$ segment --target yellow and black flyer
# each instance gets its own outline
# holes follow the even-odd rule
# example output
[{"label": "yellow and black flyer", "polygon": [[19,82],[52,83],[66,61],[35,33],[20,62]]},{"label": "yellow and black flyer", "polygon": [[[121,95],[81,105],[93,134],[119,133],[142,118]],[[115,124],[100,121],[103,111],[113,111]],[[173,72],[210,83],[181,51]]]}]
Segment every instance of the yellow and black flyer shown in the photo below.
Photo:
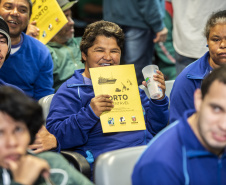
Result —
[{"label": "yellow and black flyer", "polygon": [[146,128],[143,113],[137,82],[134,66],[133,63],[129,65],[122,65],[102,67],[94,68],[90,68],[90,72],[93,86],[94,90],[95,96],[102,94],[109,94],[114,103],[114,108],[110,111],[102,113],[100,117],[103,133],[114,132],[130,131],[139,130],[145,130]]},{"label": "yellow and black flyer", "polygon": [[33,5],[32,10],[32,14],[29,22],[36,21],[36,26],[41,30],[37,39],[43,43],[44,44],[48,43],[60,30],[68,21],[60,7],[56,0],[32,0]]}]

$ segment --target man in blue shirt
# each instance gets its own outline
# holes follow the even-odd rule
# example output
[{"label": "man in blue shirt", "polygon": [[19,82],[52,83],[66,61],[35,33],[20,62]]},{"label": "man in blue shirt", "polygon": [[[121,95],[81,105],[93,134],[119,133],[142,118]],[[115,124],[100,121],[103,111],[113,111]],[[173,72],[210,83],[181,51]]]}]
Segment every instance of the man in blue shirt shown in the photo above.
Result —
[{"label": "man in blue shirt", "polygon": [[150,142],[148,147],[135,166],[132,177],[133,185],[137,185],[140,184],[145,185],[174,184],[172,185],[187,184],[203,184],[207,185],[220,184],[226,184],[226,149],[226,66],[225,64],[218,68],[213,70],[202,82],[201,89],[197,89],[194,94],[194,98],[195,110],[192,109],[185,112],[183,117],[178,121],[173,123],[162,131]]},{"label": "man in blue shirt", "polygon": [[53,67],[53,62],[50,54],[46,46],[37,40],[23,33],[23,31],[27,26],[29,22],[30,17],[32,8],[32,3],[28,0],[11,0],[13,1],[5,0],[0,0],[0,14],[8,25],[9,29],[9,33],[11,40],[12,47],[9,58],[7,60],[0,70],[0,78],[6,82],[15,85],[20,88],[28,95],[33,98],[37,100],[47,95],[54,93],[53,84],[53,75],[52,71]]}]

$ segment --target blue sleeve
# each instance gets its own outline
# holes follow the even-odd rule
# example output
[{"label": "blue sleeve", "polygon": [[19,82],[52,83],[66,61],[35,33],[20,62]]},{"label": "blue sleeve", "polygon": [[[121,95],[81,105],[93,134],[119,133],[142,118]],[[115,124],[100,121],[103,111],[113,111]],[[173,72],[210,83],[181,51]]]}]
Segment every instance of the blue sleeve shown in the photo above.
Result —
[{"label": "blue sleeve", "polygon": [[183,76],[182,74],[178,76],[175,81],[170,95],[170,118],[169,123],[173,123],[174,121],[179,119],[182,115],[183,116],[184,111],[188,110],[189,109],[194,109],[194,92],[196,88],[199,88],[201,81],[199,80],[198,82],[194,80],[190,79],[188,79],[184,74]]},{"label": "blue sleeve", "polygon": [[89,104],[85,107],[82,106],[82,103],[76,91],[76,94],[74,88],[72,92],[61,88],[54,96],[51,103],[49,115],[48,114],[46,127],[50,133],[52,133],[57,139],[60,144],[61,149],[65,149],[74,147],[82,145],[87,142],[90,130],[101,120],[96,116],[89,105]]},{"label": "blue sleeve", "polygon": [[165,5],[165,1],[163,0],[146,0],[144,1],[138,1],[138,5],[140,9],[140,11],[143,16],[146,23],[149,24],[153,31],[156,33],[162,30],[165,26],[163,19],[164,19]]},{"label": "blue sleeve", "polygon": [[50,54],[47,48],[46,49],[46,53],[43,53],[43,54],[39,60],[43,62],[42,66],[40,68],[39,74],[37,79],[36,80],[34,84],[34,97],[37,101],[38,100],[43,97],[54,93],[53,84],[53,62]]},{"label": "blue sleeve", "polygon": [[55,152],[60,153],[61,151],[61,147],[60,143],[56,137],[57,143],[57,147],[51,150],[53,152]]},{"label": "blue sleeve", "polygon": [[165,98],[161,100],[156,100],[148,99],[148,98],[145,93],[142,89],[139,89],[141,98],[142,105],[144,109],[144,116],[146,124],[147,130],[153,135],[155,135],[167,125],[169,117],[169,113],[168,109],[169,101],[167,96],[165,96]]},{"label": "blue sleeve", "polygon": [[143,162],[143,166],[139,163],[136,164],[132,175],[132,184],[135,185],[165,185],[170,184],[175,185],[184,184],[183,179],[183,175],[181,178],[178,174],[178,173],[166,164],[160,161],[153,160],[152,162],[146,163]]}]

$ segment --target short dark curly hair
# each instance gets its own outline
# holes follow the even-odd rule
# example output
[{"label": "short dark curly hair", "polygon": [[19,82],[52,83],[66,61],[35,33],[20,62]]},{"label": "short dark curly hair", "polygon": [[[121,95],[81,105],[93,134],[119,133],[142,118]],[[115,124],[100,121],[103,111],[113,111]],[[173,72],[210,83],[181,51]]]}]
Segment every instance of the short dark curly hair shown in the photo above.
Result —
[{"label": "short dark curly hair", "polygon": [[31,139],[30,144],[31,144],[35,141],[35,136],[41,127],[44,123],[43,113],[42,108],[36,101],[28,97],[21,91],[17,89],[10,86],[0,86],[0,112],[5,113],[15,120],[16,121],[20,121],[24,123],[27,127],[29,131]]},{"label": "short dark curly hair", "polygon": [[[92,47],[95,40],[97,36],[113,37],[116,39],[118,47],[119,46],[122,52],[123,48],[124,40],[124,34],[122,30],[117,24],[110,22],[101,20],[88,25],[86,28],[81,41],[80,46],[80,50],[87,55],[88,48]],[[82,58],[82,62],[84,63],[85,62]]]}]

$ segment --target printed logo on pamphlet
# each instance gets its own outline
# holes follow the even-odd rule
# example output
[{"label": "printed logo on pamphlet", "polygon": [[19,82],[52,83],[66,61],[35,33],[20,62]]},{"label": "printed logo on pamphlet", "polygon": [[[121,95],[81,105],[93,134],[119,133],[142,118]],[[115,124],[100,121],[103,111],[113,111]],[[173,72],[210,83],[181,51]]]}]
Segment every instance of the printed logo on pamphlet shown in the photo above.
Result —
[{"label": "printed logo on pamphlet", "polygon": [[122,118],[121,116],[119,120],[120,124],[126,124],[124,115]]},{"label": "printed logo on pamphlet", "polygon": [[114,125],[114,118],[110,117],[108,119],[108,124],[112,126]]},{"label": "printed logo on pamphlet", "polygon": [[137,123],[138,123],[136,118],[137,117],[133,116],[131,117],[132,121],[131,123],[134,123],[132,124]]}]

